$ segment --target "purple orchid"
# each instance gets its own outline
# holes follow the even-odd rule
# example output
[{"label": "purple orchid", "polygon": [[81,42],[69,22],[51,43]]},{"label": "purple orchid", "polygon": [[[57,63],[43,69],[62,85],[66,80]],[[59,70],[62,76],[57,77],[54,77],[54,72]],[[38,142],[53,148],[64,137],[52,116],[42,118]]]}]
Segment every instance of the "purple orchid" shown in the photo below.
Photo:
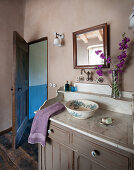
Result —
[{"label": "purple orchid", "polygon": [[106,60],[107,63],[109,64],[111,61],[111,57],[108,57]]},{"label": "purple orchid", "polygon": [[117,57],[120,61],[125,58],[127,57],[126,51],[123,51],[121,55],[117,56]]},{"label": "purple orchid", "polygon": [[100,70],[97,70],[96,72],[99,76],[103,76],[103,74],[102,70],[98,69]]},{"label": "purple orchid", "polygon": [[103,67],[102,65],[98,65],[98,67],[99,69]]},{"label": "purple orchid", "polygon": [[130,38],[125,37],[124,39],[125,43],[126,43],[130,42]]},{"label": "purple orchid", "polygon": [[[115,65],[113,65],[111,61],[111,57],[108,57],[107,60],[104,54],[104,52],[103,54],[101,50],[98,50],[94,52],[98,55],[99,55],[100,58],[105,59],[105,61],[107,64],[111,63],[114,67],[113,69],[115,69],[119,72],[122,72],[122,69],[126,61],[125,58],[126,60],[127,54],[127,49],[129,48],[128,43],[130,42],[130,38],[126,37],[125,38],[125,34],[124,32],[122,36],[123,37],[122,41],[119,43],[119,50],[122,50],[121,54],[118,56],[117,57],[119,61],[119,63]],[[98,65],[95,69],[96,69],[96,73],[100,76],[103,76],[102,65]],[[112,73],[112,69],[110,69],[110,70],[107,72]]]},{"label": "purple orchid", "polygon": [[101,65],[99,65],[93,69],[96,69],[94,70],[100,69],[104,66]]},{"label": "purple orchid", "polygon": [[118,59],[121,60],[122,60],[122,55],[117,56]]},{"label": "purple orchid", "polygon": [[105,59],[106,57],[105,58],[104,53],[101,53],[100,56],[100,58]]},{"label": "purple orchid", "polygon": [[120,64],[117,64],[118,69],[119,68],[123,67],[123,64],[119,63]]},{"label": "purple orchid", "polygon": [[96,54],[99,55],[102,51],[103,50],[99,50],[95,51]]},{"label": "purple orchid", "polygon": [[119,74],[120,73],[123,71],[120,69],[117,70]]},{"label": "purple orchid", "polygon": [[121,50],[128,49],[130,47],[126,44],[122,44],[122,42],[119,48]]},{"label": "purple orchid", "polygon": [[124,37],[125,33],[123,36],[123,38],[122,42],[119,43],[119,49],[122,50],[128,49],[129,47],[127,43],[130,42],[130,38]]},{"label": "purple orchid", "polygon": [[123,67],[124,63],[125,65],[125,60],[123,58],[119,64],[117,64],[118,69],[119,68]]}]

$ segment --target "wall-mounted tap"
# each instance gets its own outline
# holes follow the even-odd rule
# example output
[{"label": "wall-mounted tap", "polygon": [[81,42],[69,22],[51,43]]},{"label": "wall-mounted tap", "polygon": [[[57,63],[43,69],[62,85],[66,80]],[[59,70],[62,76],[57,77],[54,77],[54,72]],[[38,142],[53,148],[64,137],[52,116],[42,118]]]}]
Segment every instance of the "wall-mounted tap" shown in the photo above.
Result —
[{"label": "wall-mounted tap", "polygon": [[88,80],[93,81],[92,76],[92,72],[88,72],[90,71],[86,72],[87,76],[87,79],[85,80],[90,81]]},{"label": "wall-mounted tap", "polygon": [[81,75],[84,73],[82,72],[86,69],[81,69]]},{"label": "wall-mounted tap", "polygon": [[88,80],[93,81],[92,76],[92,72],[87,71],[86,73],[85,69],[81,69],[81,76],[83,74],[83,70],[84,72],[87,76],[86,80],[88,81],[90,81]]}]

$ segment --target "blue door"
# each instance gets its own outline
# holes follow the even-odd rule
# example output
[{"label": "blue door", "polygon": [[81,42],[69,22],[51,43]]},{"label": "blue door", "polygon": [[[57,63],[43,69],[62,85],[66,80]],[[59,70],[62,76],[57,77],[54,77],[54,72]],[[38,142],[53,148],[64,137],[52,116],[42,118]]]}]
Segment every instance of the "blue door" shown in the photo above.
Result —
[{"label": "blue door", "polygon": [[27,126],[28,120],[28,93],[29,95],[28,76],[29,72],[28,71],[28,63],[29,59],[28,54],[28,45],[26,41],[15,31],[13,33],[13,65],[12,76],[13,80],[12,97],[12,135],[13,139],[12,141],[13,147],[15,150],[18,146],[24,133]]},{"label": "blue door", "polygon": [[47,100],[47,73],[48,67],[47,69],[48,63],[47,65],[48,60],[47,53],[47,44],[48,46],[47,38],[41,38],[43,39],[39,40],[29,43],[29,119],[31,119],[35,116],[34,111],[38,110],[43,103]]}]

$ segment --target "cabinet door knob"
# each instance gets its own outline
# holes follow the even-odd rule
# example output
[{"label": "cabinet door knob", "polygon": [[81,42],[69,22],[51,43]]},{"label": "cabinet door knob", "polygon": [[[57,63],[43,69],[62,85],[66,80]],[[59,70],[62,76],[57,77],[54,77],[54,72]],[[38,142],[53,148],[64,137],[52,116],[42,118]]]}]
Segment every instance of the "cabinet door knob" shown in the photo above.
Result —
[{"label": "cabinet door knob", "polygon": [[54,132],[53,129],[49,129],[48,132],[48,134],[50,134]]},{"label": "cabinet door knob", "polygon": [[91,152],[92,156],[95,157],[96,157],[97,153],[95,150]]}]

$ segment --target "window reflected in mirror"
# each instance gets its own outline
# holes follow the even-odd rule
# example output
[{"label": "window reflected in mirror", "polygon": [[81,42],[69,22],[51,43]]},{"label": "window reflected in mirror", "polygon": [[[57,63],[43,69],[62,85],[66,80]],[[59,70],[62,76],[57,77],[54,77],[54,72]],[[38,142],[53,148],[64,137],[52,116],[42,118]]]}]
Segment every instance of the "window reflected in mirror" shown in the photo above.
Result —
[{"label": "window reflected in mirror", "polygon": [[103,67],[107,67],[105,63],[105,60],[99,57],[95,52],[95,51],[100,50],[104,53],[107,58],[107,24],[103,24],[98,26],[97,26],[83,30],[79,31],[73,33],[73,42],[74,48],[73,46],[74,53],[73,51],[74,63],[74,68],[92,68],[95,66],[99,65],[103,65]]}]

